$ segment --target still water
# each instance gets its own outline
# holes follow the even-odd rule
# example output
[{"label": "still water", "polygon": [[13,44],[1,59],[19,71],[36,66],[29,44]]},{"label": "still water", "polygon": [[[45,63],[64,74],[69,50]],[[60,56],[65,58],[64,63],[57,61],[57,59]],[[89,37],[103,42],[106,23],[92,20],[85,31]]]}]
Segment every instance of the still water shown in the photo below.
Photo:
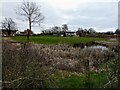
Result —
[{"label": "still water", "polygon": [[104,50],[108,50],[109,49],[105,46],[98,45],[96,46],[92,46],[86,47],[85,45],[85,48],[91,48],[96,49],[100,48]]}]

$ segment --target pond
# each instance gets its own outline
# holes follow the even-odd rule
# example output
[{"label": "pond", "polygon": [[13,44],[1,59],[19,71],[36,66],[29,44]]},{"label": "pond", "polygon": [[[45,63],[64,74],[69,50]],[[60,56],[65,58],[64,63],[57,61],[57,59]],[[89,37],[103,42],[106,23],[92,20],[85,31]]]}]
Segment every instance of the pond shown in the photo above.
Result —
[{"label": "pond", "polygon": [[95,45],[91,46],[87,46],[89,47],[85,46],[85,48],[89,48],[98,49],[100,48],[104,50],[108,50],[109,49],[105,46],[99,45]]},{"label": "pond", "polygon": [[82,49],[86,49],[84,48],[88,49],[87,48],[100,49],[105,50],[109,50],[109,48],[105,45],[98,45],[100,44],[90,43],[86,44],[80,43],[82,44],[74,44],[73,48],[74,47],[80,47]]}]

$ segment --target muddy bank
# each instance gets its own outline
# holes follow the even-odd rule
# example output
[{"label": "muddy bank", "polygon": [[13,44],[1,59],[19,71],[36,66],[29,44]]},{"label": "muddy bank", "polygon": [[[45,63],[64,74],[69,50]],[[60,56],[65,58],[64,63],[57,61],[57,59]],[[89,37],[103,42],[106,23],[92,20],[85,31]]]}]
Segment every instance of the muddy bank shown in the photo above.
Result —
[{"label": "muddy bank", "polygon": [[113,46],[118,46],[118,43],[112,42],[107,42],[95,41],[96,42],[83,43],[76,43],[72,46],[75,47],[79,47],[84,48],[86,46],[87,47],[101,45],[99,46],[104,46],[108,47]]},{"label": "muddy bank", "polygon": [[87,43],[76,43],[72,46],[75,47],[85,48],[85,46],[89,47],[88,46],[98,45],[94,42],[91,42]]},{"label": "muddy bank", "polygon": [[118,42],[113,42],[99,41],[94,41],[96,42],[83,43],[75,43],[73,46],[74,48],[78,48],[79,47],[83,49],[84,48],[89,47],[87,48],[94,46],[92,47],[97,46],[95,47],[99,46],[98,47],[100,46],[101,48],[104,47],[102,48],[107,48],[112,51],[117,52],[118,52],[119,47],[120,49],[120,44],[119,46]]}]

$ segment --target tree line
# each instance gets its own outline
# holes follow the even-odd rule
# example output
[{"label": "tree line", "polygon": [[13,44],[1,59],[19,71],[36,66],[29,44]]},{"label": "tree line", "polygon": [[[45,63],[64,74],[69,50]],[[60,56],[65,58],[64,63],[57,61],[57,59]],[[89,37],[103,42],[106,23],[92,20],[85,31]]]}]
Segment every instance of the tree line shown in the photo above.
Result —
[{"label": "tree line", "polygon": [[[45,18],[43,14],[41,13],[40,6],[38,5],[34,2],[30,2],[26,1],[28,2],[23,1],[19,7],[17,7],[16,12],[16,14],[21,16],[23,19],[23,20],[28,21],[28,27],[27,32],[28,30],[27,38],[29,41],[30,31],[31,31],[33,26],[35,25],[39,25],[40,26],[43,22]],[[42,31],[42,34],[51,34],[55,33],[59,34],[62,33],[65,37],[66,35],[66,33],[68,29],[69,29],[67,24],[63,24],[62,27],[56,26],[53,27]],[[11,18],[9,18],[5,17],[5,18],[2,22],[2,29],[4,29],[8,31],[8,35],[10,35],[12,30],[16,30],[17,29],[17,25],[15,21]],[[77,33],[79,36],[91,34],[93,35],[97,33],[93,28],[88,29],[78,28]],[[118,29],[114,32],[105,32],[105,34],[110,34],[108,35],[115,34],[120,34],[120,29]]]},{"label": "tree line", "polygon": [[[28,30],[27,28],[28,32],[28,33],[27,37],[29,41],[29,33],[34,25],[36,25],[36,24],[40,26],[41,24],[41,22],[42,24],[45,17],[42,15],[40,8],[41,7],[34,2],[23,1],[19,7],[17,7],[16,12],[16,14],[21,16],[22,18],[23,16],[23,20],[28,21],[29,25],[28,26]],[[2,29],[4,29],[8,30],[8,35],[10,35],[11,31],[12,30],[16,30],[17,28],[16,24],[14,20],[11,19],[13,18],[4,18],[6,19],[2,21]]]}]

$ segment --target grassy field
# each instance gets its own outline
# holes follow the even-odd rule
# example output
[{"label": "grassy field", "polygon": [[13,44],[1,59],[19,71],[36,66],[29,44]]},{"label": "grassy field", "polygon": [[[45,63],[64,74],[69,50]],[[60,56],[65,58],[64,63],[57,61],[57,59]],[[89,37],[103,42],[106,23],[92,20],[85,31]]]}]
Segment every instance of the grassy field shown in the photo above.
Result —
[{"label": "grassy field", "polygon": [[[102,41],[106,39],[102,38],[98,38],[84,37],[57,37],[53,36],[55,37],[51,36],[30,36],[30,38],[29,42],[31,42],[41,44],[68,44],[72,45],[76,43],[87,43],[95,41]],[[27,42],[27,37],[25,36],[14,36],[16,37],[12,37],[10,38],[16,41],[25,42]]]}]

